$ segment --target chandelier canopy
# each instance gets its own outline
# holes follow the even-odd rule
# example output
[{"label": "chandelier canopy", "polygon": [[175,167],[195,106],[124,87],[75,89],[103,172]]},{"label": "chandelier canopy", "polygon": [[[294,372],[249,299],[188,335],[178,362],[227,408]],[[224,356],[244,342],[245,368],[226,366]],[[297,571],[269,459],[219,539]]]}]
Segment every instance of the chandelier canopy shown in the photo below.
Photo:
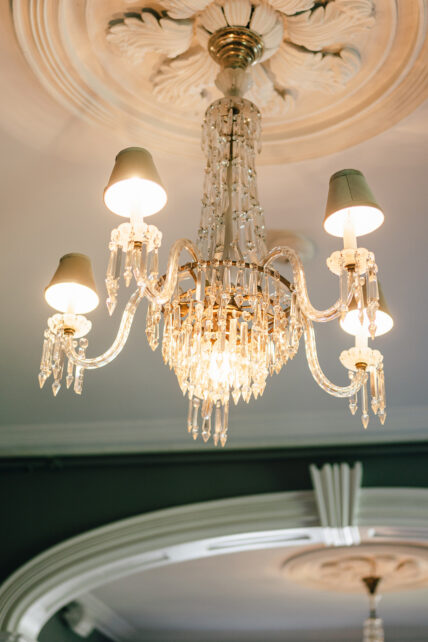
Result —
[{"label": "chandelier canopy", "polygon": [[[146,332],[150,348],[157,349],[162,325],[162,357],[175,373],[182,391],[189,398],[187,429],[195,440],[200,433],[204,441],[226,444],[230,399],[237,403],[263,394],[268,376],[278,372],[296,353],[303,335],[309,368],[317,383],[330,395],[350,399],[350,411],[355,414],[360,393],[364,428],[369,422],[368,393],[369,384],[372,409],[383,424],[386,416],[382,353],[368,347],[368,339],[389,330],[393,322],[379,295],[376,261],[373,252],[357,247],[357,237],[371,232],[382,224],[384,216],[360,171],[349,169],[338,172],[331,177],[324,227],[328,233],[343,238],[344,248],[333,253],[326,262],[330,270],[339,277],[340,291],[338,302],[324,310],[315,310],[309,299],[302,262],[294,249],[283,246],[266,251],[264,214],[258,199],[255,158],[260,149],[261,119],[259,109],[243,96],[251,84],[247,68],[263,58],[265,47],[263,36],[246,25],[228,26],[214,31],[207,42],[208,51],[221,68],[216,81],[224,96],[208,106],[203,124],[202,145],[206,158],[201,218],[196,244],[186,239],[176,240],[171,249],[165,274],[159,274],[158,252],[163,236],[156,226],[147,224],[144,218],[159,211],[166,203],[166,193],[149,151],[133,147],[120,151],[104,194],[105,205],[113,212],[128,219],[112,231],[106,280],[108,313],[115,311],[121,275],[127,288],[134,279],[136,288],[128,301],[113,345],[100,357],[86,358],[87,338],[91,325],[84,315],[96,306],[98,300],[88,258],[78,254],[66,254],[45,293],[47,302],[59,312],[48,320],[39,377],[41,387],[53,373],[53,391],[56,396],[66,368],[66,385],[81,394],[84,370],[102,367],[114,359],[126,344],[136,310],[143,298],[148,300]],[[355,346],[339,355],[349,373],[350,383],[342,388],[327,380],[318,362],[313,322],[327,322],[338,318],[344,330],[356,336]],[[274,260],[284,256],[292,267],[292,284],[275,270]],[[188,252],[187,261],[180,263],[181,252]]]}]

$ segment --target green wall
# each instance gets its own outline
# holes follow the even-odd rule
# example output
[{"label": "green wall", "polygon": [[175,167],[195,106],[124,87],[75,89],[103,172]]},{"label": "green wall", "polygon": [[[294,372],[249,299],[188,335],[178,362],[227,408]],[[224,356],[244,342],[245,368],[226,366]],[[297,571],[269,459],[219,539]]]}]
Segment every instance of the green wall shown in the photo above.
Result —
[{"label": "green wall", "polygon": [[130,456],[0,459],[0,498],[2,509],[0,576],[1,582],[22,564],[44,550],[72,536],[113,521],[150,511],[195,502],[262,493],[311,489],[308,467],[310,463],[322,464],[326,462],[361,460],[364,466],[363,486],[405,486],[428,487],[428,442],[420,443],[371,446],[253,451],[228,451]]}]

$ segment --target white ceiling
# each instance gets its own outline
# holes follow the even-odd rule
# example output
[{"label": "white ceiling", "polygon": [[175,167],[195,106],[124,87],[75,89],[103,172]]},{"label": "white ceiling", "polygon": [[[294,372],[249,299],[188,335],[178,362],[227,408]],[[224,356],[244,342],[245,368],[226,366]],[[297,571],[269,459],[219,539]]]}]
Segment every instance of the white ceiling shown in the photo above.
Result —
[{"label": "white ceiling", "polygon": [[[212,640],[242,641],[279,640],[328,642],[332,640],[355,642],[362,640],[362,625],[368,614],[368,601],[362,590],[360,596],[338,592],[318,591],[297,585],[284,577],[281,568],[286,558],[295,554],[297,550],[288,547],[223,555],[175,564],[134,574],[106,585],[92,594],[122,619],[122,630],[129,626],[128,633],[140,641],[162,642],[181,640],[191,641]],[[386,640],[425,640],[428,627],[428,589],[385,594],[379,605],[379,615],[384,619]]]},{"label": "white ceiling", "polygon": [[[189,439],[184,427],[187,407],[173,374],[163,365],[159,350],[152,354],[145,340],[143,308],[138,314],[127,345],[118,359],[107,368],[87,373],[82,398],[64,389],[53,399],[48,383],[41,392],[36,384],[43,332],[50,310],[43,299],[43,290],[63,253],[78,251],[90,254],[102,299],[109,233],[119,220],[102,206],[102,191],[111,170],[116,150],[136,141],[90,125],[52,103],[17,52],[11,34],[5,30],[0,61],[0,80],[7,91],[1,106],[0,147],[0,170],[2,179],[1,346],[3,365],[0,376],[0,447],[4,454],[20,454],[189,449],[207,447]],[[351,417],[345,402],[326,396],[312,379],[306,364],[303,344],[297,357],[269,381],[263,398],[247,406],[242,403],[231,411],[229,448],[423,439],[428,435],[426,369],[428,350],[425,328],[428,306],[425,287],[428,185],[427,179],[428,102],[414,113],[388,131],[364,143],[333,156],[292,164],[259,167],[259,188],[268,228],[285,228],[304,233],[316,244],[316,256],[307,266],[310,293],[315,305],[326,307],[337,297],[338,283],[325,266],[325,259],[340,244],[322,231],[322,221],[329,176],[339,168],[354,167],[363,170],[386,213],[385,225],[363,240],[376,253],[383,287],[395,320],[394,331],[375,342],[384,355],[387,382],[388,420],[383,428],[373,420],[364,432],[359,417]],[[165,209],[151,220],[163,231],[163,266],[169,245],[179,236],[194,238],[198,224],[203,162],[156,156],[156,161],[170,198]],[[346,383],[347,375],[337,358],[351,342],[335,322],[318,331],[320,360],[328,376],[338,383]],[[98,354],[110,344],[118,327],[120,311],[110,320],[103,302],[90,317],[93,322],[88,355]],[[56,114],[48,121],[45,105]]]}]

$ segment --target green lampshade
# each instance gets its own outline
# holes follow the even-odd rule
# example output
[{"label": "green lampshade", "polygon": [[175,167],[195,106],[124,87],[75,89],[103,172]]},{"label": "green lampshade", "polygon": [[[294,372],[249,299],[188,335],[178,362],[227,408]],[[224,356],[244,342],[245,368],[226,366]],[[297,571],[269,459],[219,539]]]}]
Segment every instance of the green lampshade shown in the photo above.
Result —
[{"label": "green lampshade", "polygon": [[45,290],[45,299],[50,306],[62,313],[85,314],[96,308],[99,302],[99,298],[97,292],[94,277],[90,260],[86,255],[78,253],[70,253],[65,255],[60,259],[58,267],[51,281]]},{"label": "green lampshade", "polygon": [[356,237],[372,232],[382,224],[384,219],[384,214],[374,197],[363,174],[359,171],[354,169],[345,169],[333,174],[330,179],[329,189],[324,222],[324,229],[332,235],[340,237],[344,235],[345,223],[350,217]]},{"label": "green lampshade", "polygon": [[[360,321],[357,306],[355,299],[353,299],[346,316],[340,320],[340,325],[344,331],[352,335],[357,336],[361,334],[362,328],[368,337],[369,335],[369,322],[365,309],[364,312],[364,317],[362,326]],[[380,336],[386,333],[392,329],[394,322],[385,299],[383,290],[378,282],[379,296],[379,307],[376,313],[376,336]],[[362,287],[365,306],[367,305],[367,299],[366,284]]]},{"label": "green lampshade", "polygon": [[128,217],[142,217],[154,214],[162,209],[166,203],[167,196],[151,155],[145,148],[131,147],[123,150],[117,155],[114,167],[107,186],[104,191],[104,202],[111,211],[121,216]]}]

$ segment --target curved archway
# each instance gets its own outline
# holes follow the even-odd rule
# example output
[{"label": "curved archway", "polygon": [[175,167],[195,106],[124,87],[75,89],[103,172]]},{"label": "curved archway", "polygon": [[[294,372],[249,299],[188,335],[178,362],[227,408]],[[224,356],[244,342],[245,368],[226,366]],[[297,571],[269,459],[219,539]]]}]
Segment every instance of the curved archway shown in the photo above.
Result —
[{"label": "curved archway", "polygon": [[[144,569],[229,552],[283,546],[323,545],[329,542],[328,529],[320,528],[313,491],[301,491],[260,495],[195,504],[150,513],[113,523],[70,539],[44,552],[16,571],[0,588],[0,630],[29,639],[35,640],[46,621],[65,604],[105,583]],[[362,489],[358,524],[362,539],[405,540],[428,540],[428,489],[405,489],[389,488],[385,489]]]}]

